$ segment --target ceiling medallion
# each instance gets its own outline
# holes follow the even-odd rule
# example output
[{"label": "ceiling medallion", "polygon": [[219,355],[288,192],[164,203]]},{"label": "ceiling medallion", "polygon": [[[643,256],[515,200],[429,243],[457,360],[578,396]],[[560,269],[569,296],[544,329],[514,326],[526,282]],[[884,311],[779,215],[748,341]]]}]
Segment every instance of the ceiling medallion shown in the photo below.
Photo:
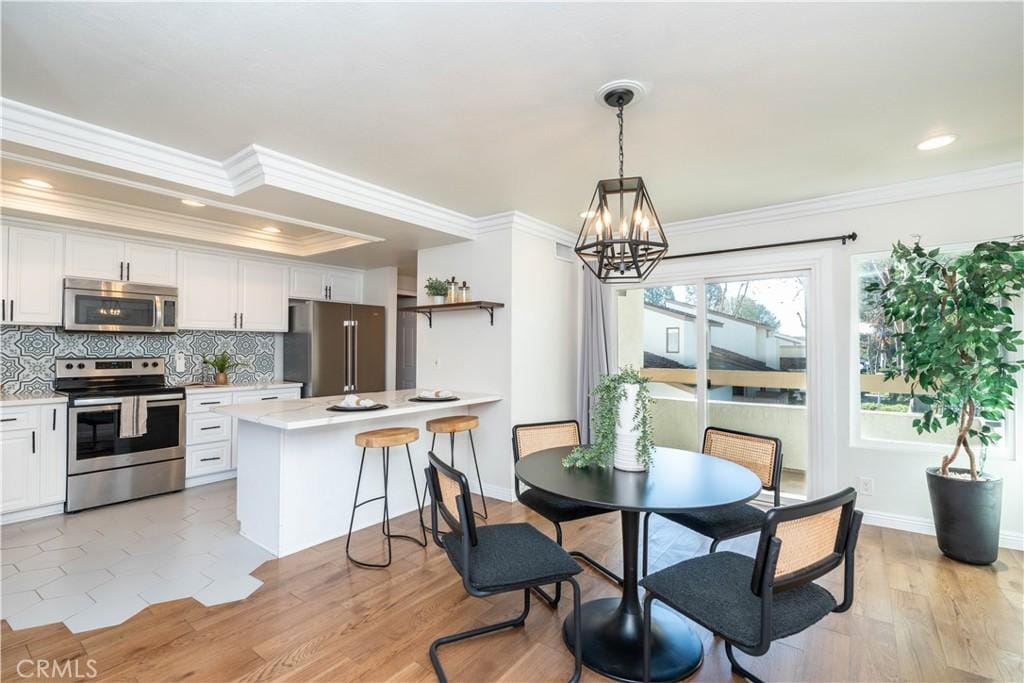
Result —
[{"label": "ceiling medallion", "polygon": [[582,214],[583,221],[574,251],[592,273],[603,282],[642,282],[666,254],[668,247],[667,240],[642,178],[638,176],[624,178],[623,129],[623,109],[634,99],[634,91],[629,88],[617,88],[604,93],[604,102],[618,111],[617,116],[619,128],[619,177],[598,181],[588,211]]}]

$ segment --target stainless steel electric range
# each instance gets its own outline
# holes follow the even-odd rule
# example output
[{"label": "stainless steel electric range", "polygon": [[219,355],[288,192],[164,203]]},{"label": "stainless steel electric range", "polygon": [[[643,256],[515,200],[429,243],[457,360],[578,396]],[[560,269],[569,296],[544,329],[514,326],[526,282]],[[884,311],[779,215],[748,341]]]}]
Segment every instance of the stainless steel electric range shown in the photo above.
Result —
[{"label": "stainless steel electric range", "polygon": [[[164,360],[160,358],[57,358],[55,389],[68,395],[68,440],[67,495],[65,509],[69,512],[183,489],[185,481],[185,390],[165,385]],[[123,399],[144,396],[148,414],[147,427],[144,434],[131,438],[121,438],[121,415]]]}]

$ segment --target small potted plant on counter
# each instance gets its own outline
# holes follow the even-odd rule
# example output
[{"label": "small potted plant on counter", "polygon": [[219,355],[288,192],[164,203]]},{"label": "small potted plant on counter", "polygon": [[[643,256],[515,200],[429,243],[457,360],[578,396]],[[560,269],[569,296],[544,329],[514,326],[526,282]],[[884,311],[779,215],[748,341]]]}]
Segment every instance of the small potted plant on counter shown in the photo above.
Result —
[{"label": "small potted plant on counter", "polygon": [[[926,475],[939,548],[948,557],[971,564],[990,564],[997,559],[1001,510],[1002,477],[984,471],[987,447],[1001,437],[991,425],[1006,419],[1024,362],[1010,359],[1021,344],[1021,331],[1014,328],[1013,301],[1024,293],[1024,243],[990,242],[978,244],[972,251],[954,256],[940,255],[938,248],[926,252],[918,243],[911,247],[898,242],[894,247],[885,282],[867,286],[880,297],[886,324],[893,329],[897,361],[885,371],[886,380],[902,376],[927,410],[912,423],[919,434],[955,427],[955,442],[938,467],[927,468]],[[962,452],[969,460],[969,468],[950,467]],[[980,456],[974,451],[975,443],[981,446]]]},{"label": "small potted plant on counter", "polygon": [[426,294],[431,297],[431,304],[437,305],[446,303],[445,302],[448,291],[448,282],[430,276],[425,285]]},{"label": "small potted plant on counter", "polygon": [[227,370],[243,365],[240,362],[232,361],[230,355],[225,351],[210,356],[202,355],[202,364],[210,367],[214,370],[215,376],[214,380],[217,385],[224,385],[228,384]]},{"label": "small potted plant on counter", "polygon": [[603,467],[611,464],[617,469],[628,471],[644,471],[650,468],[654,447],[651,425],[649,380],[633,368],[628,365],[619,372],[604,375],[592,392],[593,404],[591,423],[593,442],[590,446],[575,448],[563,461],[564,467],[584,467],[593,464]]}]

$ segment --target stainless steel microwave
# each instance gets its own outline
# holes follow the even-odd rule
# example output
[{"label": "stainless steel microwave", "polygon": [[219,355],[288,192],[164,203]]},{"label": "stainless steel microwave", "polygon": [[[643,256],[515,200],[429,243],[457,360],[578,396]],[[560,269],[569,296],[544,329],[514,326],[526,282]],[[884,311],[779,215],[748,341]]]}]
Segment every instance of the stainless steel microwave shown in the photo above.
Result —
[{"label": "stainless steel microwave", "polygon": [[171,333],[176,331],[177,303],[177,288],[115,281],[67,278],[64,282],[63,326],[65,330],[74,331],[123,332],[138,333]]}]

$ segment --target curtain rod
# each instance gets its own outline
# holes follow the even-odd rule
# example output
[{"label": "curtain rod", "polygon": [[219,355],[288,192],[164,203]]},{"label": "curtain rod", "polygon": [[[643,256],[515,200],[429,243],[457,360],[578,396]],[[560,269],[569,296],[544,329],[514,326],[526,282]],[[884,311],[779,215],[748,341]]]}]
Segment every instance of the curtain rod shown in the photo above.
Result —
[{"label": "curtain rod", "polygon": [[709,251],[677,255],[665,256],[662,260],[678,259],[747,251],[817,243],[835,241],[841,241],[844,246],[849,241],[856,241],[857,235],[854,231],[848,234],[836,236],[784,242],[753,246],[741,247]]}]

